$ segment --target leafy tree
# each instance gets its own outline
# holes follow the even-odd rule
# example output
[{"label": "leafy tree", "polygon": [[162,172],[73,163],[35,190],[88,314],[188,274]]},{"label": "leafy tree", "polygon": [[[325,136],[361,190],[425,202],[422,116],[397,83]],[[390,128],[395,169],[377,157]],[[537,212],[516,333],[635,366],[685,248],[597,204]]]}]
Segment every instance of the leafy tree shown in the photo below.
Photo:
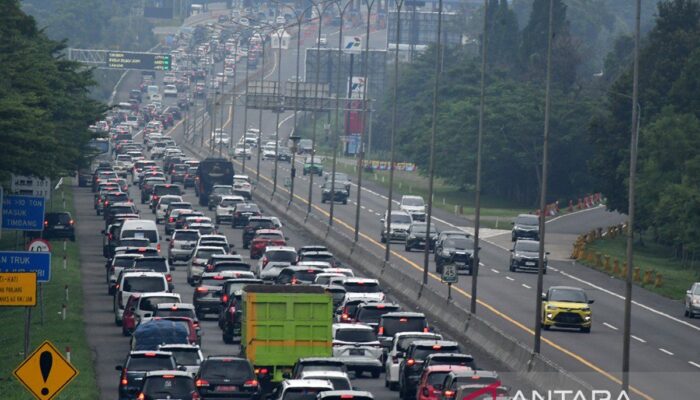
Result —
[{"label": "leafy tree", "polygon": [[488,24],[489,28],[487,53],[487,60],[492,67],[508,68],[512,68],[516,65],[519,39],[519,29],[517,19],[513,11],[511,10],[507,0],[492,0],[489,4],[489,9],[492,10],[487,13],[489,19]]}]

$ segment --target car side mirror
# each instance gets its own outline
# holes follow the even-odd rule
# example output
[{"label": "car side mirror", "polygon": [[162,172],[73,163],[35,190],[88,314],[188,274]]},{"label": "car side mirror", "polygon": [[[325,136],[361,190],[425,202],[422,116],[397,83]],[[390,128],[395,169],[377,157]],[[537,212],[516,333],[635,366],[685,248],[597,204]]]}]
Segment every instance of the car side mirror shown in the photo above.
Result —
[{"label": "car side mirror", "polygon": [[543,293],[541,296],[541,297],[543,301],[547,301],[548,297],[547,294]]},{"label": "car side mirror", "polygon": [[588,304],[593,304],[595,300],[591,300],[593,299],[589,300],[588,299]]},{"label": "car side mirror", "polygon": [[511,225],[514,225],[515,223],[516,222],[511,222]]},{"label": "car side mirror", "polygon": [[691,294],[691,291],[690,290],[686,290],[686,294],[689,295]]},{"label": "car side mirror", "polygon": [[115,370],[120,371],[124,370],[122,369],[124,368],[120,365],[116,365],[115,368]]}]

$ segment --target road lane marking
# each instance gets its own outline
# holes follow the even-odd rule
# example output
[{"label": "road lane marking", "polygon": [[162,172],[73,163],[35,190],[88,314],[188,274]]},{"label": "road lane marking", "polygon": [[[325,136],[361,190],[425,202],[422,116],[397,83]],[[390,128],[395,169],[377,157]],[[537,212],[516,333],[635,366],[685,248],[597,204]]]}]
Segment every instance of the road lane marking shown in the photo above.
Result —
[{"label": "road lane marking", "polygon": [[660,351],[670,356],[672,356],[675,354],[663,348],[659,348]]},{"label": "road lane marking", "polygon": [[634,335],[631,335],[631,338],[640,342],[641,343],[646,343],[646,340],[645,340]]},{"label": "road lane marking", "polygon": [[527,289],[531,289],[532,288],[528,285],[523,283],[522,285],[521,283],[521,286]]},{"label": "road lane marking", "polygon": [[618,329],[618,328],[606,322],[603,322],[603,326],[604,325],[613,330],[617,331]]},{"label": "road lane marking", "polygon": [[698,368],[700,368],[700,364],[696,363],[692,361],[688,361],[689,364],[694,366]]},{"label": "road lane marking", "polygon": [[509,276],[506,276],[506,279],[510,281],[515,281],[515,279]]},{"label": "road lane marking", "polygon": [[492,268],[491,267],[492,272],[497,273],[495,274],[499,274],[501,272],[496,269]]}]

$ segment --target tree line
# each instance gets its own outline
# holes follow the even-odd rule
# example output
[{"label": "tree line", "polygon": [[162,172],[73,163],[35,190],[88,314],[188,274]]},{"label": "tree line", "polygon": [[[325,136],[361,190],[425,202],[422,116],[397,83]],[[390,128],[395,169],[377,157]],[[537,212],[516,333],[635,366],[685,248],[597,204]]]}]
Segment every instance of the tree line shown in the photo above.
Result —
[{"label": "tree line", "polygon": [[1,153],[0,160],[0,182],[6,182],[11,173],[54,178],[67,175],[87,164],[92,153],[88,144],[93,135],[88,129],[105,111],[105,106],[89,97],[89,88],[95,83],[91,72],[77,63],[66,60],[63,56],[65,42],[52,41],[37,25],[34,18],[21,11],[19,0],[0,1],[0,77],[0,133]]}]

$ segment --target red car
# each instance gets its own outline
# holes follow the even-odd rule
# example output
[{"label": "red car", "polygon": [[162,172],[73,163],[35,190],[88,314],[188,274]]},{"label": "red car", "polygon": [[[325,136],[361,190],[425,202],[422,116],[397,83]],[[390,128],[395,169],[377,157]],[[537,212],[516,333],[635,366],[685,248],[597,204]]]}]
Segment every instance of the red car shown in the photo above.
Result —
[{"label": "red car", "polygon": [[446,376],[453,371],[469,371],[471,368],[459,365],[432,365],[434,366],[429,366],[423,370],[418,383],[416,399],[419,400],[439,400],[442,396],[442,385]]},{"label": "red car", "polygon": [[282,231],[270,229],[261,229],[256,232],[254,237],[250,244],[250,259],[259,259],[263,254],[267,246],[286,246],[286,239]]},{"label": "red car", "polygon": [[124,311],[122,319],[122,334],[125,336],[129,336],[133,333],[136,328],[137,323],[136,318],[134,311],[139,299],[140,294],[132,294],[127,301]]}]

